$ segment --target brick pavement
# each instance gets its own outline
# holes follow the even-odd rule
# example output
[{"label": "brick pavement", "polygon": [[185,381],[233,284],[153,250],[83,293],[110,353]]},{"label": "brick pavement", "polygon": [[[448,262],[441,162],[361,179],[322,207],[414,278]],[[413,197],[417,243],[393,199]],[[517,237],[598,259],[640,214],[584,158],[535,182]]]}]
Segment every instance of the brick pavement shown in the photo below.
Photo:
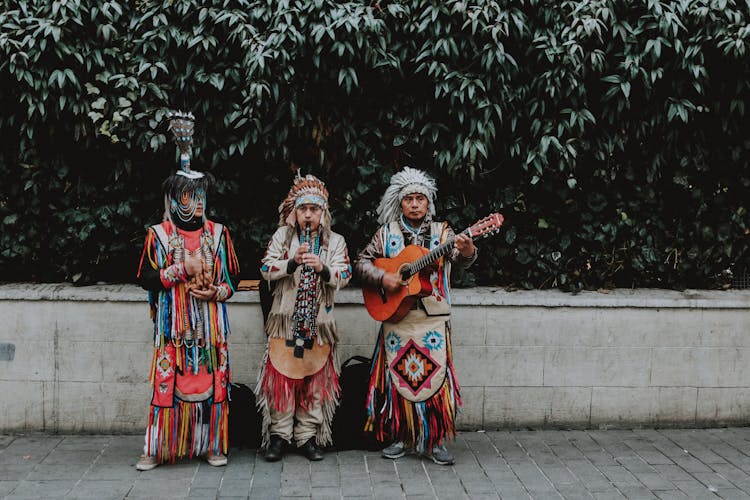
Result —
[{"label": "brick pavement", "polygon": [[215,469],[198,458],[140,473],[133,468],[143,439],[139,436],[58,436],[52,435],[0,436],[0,498],[92,498],[103,499],[160,498],[332,498],[483,499],[488,498],[581,499],[623,499],[750,498],[750,427],[696,430],[631,430],[463,432],[451,448],[458,460],[453,467],[442,467],[412,455],[393,461],[380,458],[379,453],[352,451],[328,453],[322,462],[311,463],[299,455],[288,455],[279,463],[267,463],[253,450],[232,450],[228,466]]}]

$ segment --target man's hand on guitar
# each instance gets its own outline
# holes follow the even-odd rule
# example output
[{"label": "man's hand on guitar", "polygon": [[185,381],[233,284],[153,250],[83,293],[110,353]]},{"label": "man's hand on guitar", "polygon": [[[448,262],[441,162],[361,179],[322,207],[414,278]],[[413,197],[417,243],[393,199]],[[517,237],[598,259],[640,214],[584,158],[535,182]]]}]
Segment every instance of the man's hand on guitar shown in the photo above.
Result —
[{"label": "man's hand on guitar", "polygon": [[385,272],[382,278],[381,285],[383,289],[389,292],[393,292],[402,286],[400,277],[397,273]]},{"label": "man's hand on guitar", "polygon": [[471,257],[475,251],[475,247],[472,238],[469,237],[463,234],[457,234],[455,238],[455,246],[459,251],[462,256],[467,257]]}]

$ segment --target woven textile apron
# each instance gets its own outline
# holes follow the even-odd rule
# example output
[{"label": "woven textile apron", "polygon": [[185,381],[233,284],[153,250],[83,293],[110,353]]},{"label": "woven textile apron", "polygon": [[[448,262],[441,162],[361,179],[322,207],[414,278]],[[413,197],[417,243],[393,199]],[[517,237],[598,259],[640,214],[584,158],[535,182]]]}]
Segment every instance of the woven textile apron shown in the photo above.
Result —
[{"label": "woven textile apron", "polygon": [[[442,386],[446,378],[447,354],[446,322],[450,317],[446,315],[428,316],[423,309],[416,309],[411,311],[398,323],[383,322],[382,329],[386,361],[392,380],[399,394],[406,399],[413,402],[422,402],[433,396]],[[395,257],[404,249],[404,238],[397,223],[390,223],[387,228],[385,257]],[[429,250],[439,245],[443,226],[439,223],[432,223]],[[437,275],[430,279],[436,285]],[[429,297],[424,300],[433,299]]]}]

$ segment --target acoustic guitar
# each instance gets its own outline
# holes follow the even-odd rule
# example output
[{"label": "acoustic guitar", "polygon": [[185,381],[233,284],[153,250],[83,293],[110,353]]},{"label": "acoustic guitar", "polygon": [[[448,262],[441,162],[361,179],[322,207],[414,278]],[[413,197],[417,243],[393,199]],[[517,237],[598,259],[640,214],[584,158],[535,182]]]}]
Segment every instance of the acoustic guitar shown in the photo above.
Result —
[{"label": "acoustic guitar", "polygon": [[[377,267],[400,275],[402,286],[393,292],[388,292],[381,288],[362,287],[365,305],[369,314],[377,321],[398,322],[406,316],[418,298],[430,295],[433,289],[428,276],[423,276],[420,272],[438,259],[452,251],[454,244],[454,237],[449,239],[429,252],[425,247],[414,245],[408,245],[394,258],[377,258],[372,263]],[[494,213],[480,220],[460,233],[476,239],[482,238],[498,232],[503,223],[504,219],[500,213]]]}]

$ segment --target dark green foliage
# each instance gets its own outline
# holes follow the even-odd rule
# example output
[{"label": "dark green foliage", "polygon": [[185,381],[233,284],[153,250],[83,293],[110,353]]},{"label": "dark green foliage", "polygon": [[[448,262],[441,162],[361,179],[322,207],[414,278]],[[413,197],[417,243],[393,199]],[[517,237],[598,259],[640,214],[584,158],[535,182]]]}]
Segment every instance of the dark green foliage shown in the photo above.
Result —
[{"label": "dark green foliage", "polygon": [[0,16],[0,178],[0,261],[4,280],[132,281],[146,224],[161,220],[160,182],[176,167],[175,148],[167,140],[164,116],[169,109],[188,109],[197,116],[196,168],[210,170],[220,182],[209,196],[209,213],[230,224],[246,278],[255,276],[259,257],[277,221],[276,211],[296,168],[321,176],[328,183],[336,229],[347,237],[353,258],[376,228],[374,210],[392,174],[404,164],[426,169],[439,179],[439,212],[458,229],[494,210],[504,212],[507,226],[501,236],[480,243],[481,263],[460,277],[461,283],[578,289],[616,286],[715,287],[727,280],[724,269],[747,270],[749,245],[750,145],[745,104],[750,96],[750,11],[746,2],[723,1],[428,1],[380,2],[286,1],[44,2],[6,0]]}]

